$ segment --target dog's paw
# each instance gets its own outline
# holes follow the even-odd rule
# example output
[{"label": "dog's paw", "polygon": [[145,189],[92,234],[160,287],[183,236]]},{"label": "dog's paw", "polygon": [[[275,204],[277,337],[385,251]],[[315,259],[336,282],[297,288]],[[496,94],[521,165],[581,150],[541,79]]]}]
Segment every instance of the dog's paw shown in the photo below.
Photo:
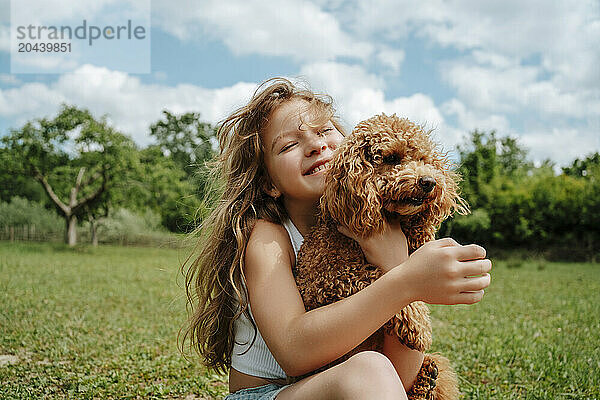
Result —
[{"label": "dog's paw", "polygon": [[437,383],[438,373],[439,375],[438,367],[433,359],[429,355],[425,355],[423,362],[413,385],[407,393],[408,400],[431,400],[435,399],[435,390]]}]

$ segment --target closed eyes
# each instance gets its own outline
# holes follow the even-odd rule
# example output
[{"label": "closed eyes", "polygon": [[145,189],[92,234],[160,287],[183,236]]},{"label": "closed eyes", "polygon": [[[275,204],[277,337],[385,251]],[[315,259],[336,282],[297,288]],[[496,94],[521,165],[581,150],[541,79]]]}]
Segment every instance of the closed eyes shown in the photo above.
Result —
[{"label": "closed eyes", "polygon": [[291,143],[283,147],[280,152],[281,153],[289,149],[298,143],[296,142],[292,143]]},{"label": "closed eyes", "polygon": [[[279,152],[279,154],[280,154],[293,147],[297,144],[299,143],[297,142],[293,142],[284,146]],[[316,132],[318,136],[322,136],[333,130],[333,128],[329,127],[328,128],[322,129]]]}]

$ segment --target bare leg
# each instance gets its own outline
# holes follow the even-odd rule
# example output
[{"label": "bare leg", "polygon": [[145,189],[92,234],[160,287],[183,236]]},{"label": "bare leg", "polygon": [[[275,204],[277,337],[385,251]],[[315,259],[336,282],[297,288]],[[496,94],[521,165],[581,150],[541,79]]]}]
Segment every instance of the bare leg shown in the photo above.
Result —
[{"label": "bare leg", "polygon": [[383,354],[371,351],[367,351],[356,354],[341,364],[302,380],[285,389],[277,396],[277,400],[296,400],[309,399],[313,400],[326,399],[339,400],[346,399],[407,399],[406,393],[402,383],[391,361]]},{"label": "bare leg", "polygon": [[404,385],[405,390],[408,391],[414,383],[424,360],[424,354],[416,350],[411,349],[401,343],[396,334],[385,334],[383,352],[390,360],[393,364],[400,378]]}]

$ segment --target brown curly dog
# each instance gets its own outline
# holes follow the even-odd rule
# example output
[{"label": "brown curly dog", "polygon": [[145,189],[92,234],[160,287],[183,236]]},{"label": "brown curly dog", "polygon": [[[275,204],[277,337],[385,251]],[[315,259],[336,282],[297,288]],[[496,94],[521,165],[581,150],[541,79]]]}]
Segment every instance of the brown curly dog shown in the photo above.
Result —
[{"label": "brown curly dog", "polygon": [[[426,242],[434,239],[436,230],[444,220],[455,212],[468,213],[467,205],[458,193],[458,175],[450,170],[451,164],[422,128],[408,120],[382,114],[359,123],[338,149],[329,163],[325,191],[321,199],[318,223],[306,238],[298,254],[295,275],[305,306],[309,310],[338,301],[359,291],[381,276],[380,269],[368,263],[358,243],[337,231],[337,225],[343,226],[359,238],[383,232],[385,221],[399,221],[407,238],[410,253]],[[428,307],[423,302],[415,302],[408,305],[378,331],[349,353],[321,370],[341,362],[360,351],[367,350],[382,351],[384,332],[396,334],[401,342],[410,348],[423,352],[431,346],[432,338]],[[457,399],[459,394],[456,377],[447,358],[437,354],[427,354],[415,382],[408,394],[410,399]]]}]

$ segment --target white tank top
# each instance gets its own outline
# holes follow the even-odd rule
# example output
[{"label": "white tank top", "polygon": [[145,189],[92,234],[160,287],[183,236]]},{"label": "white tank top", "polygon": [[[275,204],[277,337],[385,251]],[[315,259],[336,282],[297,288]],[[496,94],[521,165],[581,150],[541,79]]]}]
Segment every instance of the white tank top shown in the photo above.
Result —
[{"label": "white tank top", "polygon": [[[271,353],[257,328],[256,335],[254,339],[254,329],[251,321],[243,313],[234,323],[234,331],[235,339],[231,359],[231,366],[238,371],[246,374],[269,379],[285,379],[286,375]],[[290,219],[286,219],[283,224],[289,235],[296,256],[303,242],[302,236]],[[252,314],[249,305],[250,316]]]}]

